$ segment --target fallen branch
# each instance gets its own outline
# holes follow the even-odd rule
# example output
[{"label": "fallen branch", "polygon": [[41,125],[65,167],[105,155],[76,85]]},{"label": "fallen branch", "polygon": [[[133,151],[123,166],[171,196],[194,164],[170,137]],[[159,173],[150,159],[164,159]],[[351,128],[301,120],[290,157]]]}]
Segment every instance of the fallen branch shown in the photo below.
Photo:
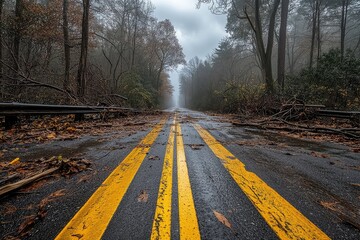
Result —
[{"label": "fallen branch", "polygon": [[1,180],[0,181],[0,185],[1,185],[6,182],[10,181],[16,178],[20,177],[20,174],[14,174],[9,176],[8,176]]},{"label": "fallen branch", "polygon": [[301,125],[290,123],[284,120],[280,119],[278,120],[292,127],[280,127],[265,125],[267,124],[266,122],[256,123],[244,123],[232,122],[233,125],[238,126],[247,127],[245,126],[269,130],[285,131],[292,132],[310,132],[317,133],[321,132],[335,134],[339,134],[344,135],[351,138],[360,139],[360,135],[359,135],[345,131],[345,129],[336,129],[320,127],[313,127]]},{"label": "fallen branch", "polygon": [[54,167],[56,168],[52,168],[40,173],[36,174],[35,175],[25,179],[23,179],[15,183],[9,184],[2,187],[0,187],[0,197],[10,192],[18,189],[22,187],[40,179],[43,177],[53,173],[58,170],[59,170],[59,167]]},{"label": "fallen branch", "polygon": [[[79,100],[73,95],[69,92],[57,86],[45,83],[39,82],[27,76],[23,73],[19,71],[16,71],[13,67],[9,65],[5,62],[4,61],[0,61],[0,62],[11,70],[18,74],[18,76],[22,78],[23,79],[17,79],[15,80],[20,80],[20,82],[23,86],[34,87],[44,87],[60,92],[65,94],[71,99],[76,102]],[[7,76],[8,78],[12,78],[13,77]]]},{"label": "fallen branch", "polygon": [[319,131],[331,132],[339,134],[342,134],[349,137],[356,138],[360,138],[360,135],[358,135],[344,131],[340,129],[327,128],[321,127],[313,127],[307,126],[291,123],[282,119],[276,119],[290,126],[293,126],[298,128],[305,129],[305,131],[310,131],[321,132]]}]

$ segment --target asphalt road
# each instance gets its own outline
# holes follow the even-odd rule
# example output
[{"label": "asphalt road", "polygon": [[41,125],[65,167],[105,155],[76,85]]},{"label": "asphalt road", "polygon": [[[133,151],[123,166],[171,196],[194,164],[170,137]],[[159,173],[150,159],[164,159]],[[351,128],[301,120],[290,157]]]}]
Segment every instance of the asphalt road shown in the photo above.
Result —
[{"label": "asphalt road", "polygon": [[61,152],[64,148],[76,152],[81,151],[94,163],[92,170],[67,179],[57,180],[44,186],[37,193],[26,196],[14,196],[0,200],[1,205],[25,206],[23,210],[9,217],[1,216],[0,236],[4,239],[13,234],[26,211],[26,206],[38,203],[47,194],[62,189],[66,189],[66,194],[47,205],[47,214],[44,219],[35,223],[27,239],[214,239],[360,239],[360,231],[356,226],[360,221],[360,154],[351,152],[347,147],[337,144],[295,139],[272,133],[266,133],[257,130],[235,127],[214,116],[178,108],[161,117],[146,131],[141,131],[129,137],[113,137],[99,143],[96,138],[88,136],[75,141],[50,143],[43,146],[33,146],[34,151]]}]

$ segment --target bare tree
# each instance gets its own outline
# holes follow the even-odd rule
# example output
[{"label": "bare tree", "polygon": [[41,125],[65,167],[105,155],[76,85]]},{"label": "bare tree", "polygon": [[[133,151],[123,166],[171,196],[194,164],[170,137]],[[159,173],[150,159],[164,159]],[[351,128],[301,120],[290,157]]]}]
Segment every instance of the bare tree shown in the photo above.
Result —
[{"label": "bare tree", "polygon": [[81,49],[79,63],[77,79],[77,93],[78,97],[84,97],[85,91],[86,78],[87,62],[88,47],[89,31],[89,16],[90,4],[90,0],[83,0],[83,7],[82,28],[82,32]]},{"label": "bare tree", "polygon": [[[272,6],[269,7],[270,16],[269,19],[269,23],[266,30],[267,34],[267,40],[265,44],[264,38],[264,34],[262,14],[260,9],[264,1],[259,0],[255,0],[253,5],[249,3],[243,3],[243,13],[240,12],[241,10],[238,5],[236,0],[198,0],[199,7],[201,3],[208,3],[213,4],[211,8],[214,12],[219,13],[227,13],[231,7],[236,10],[236,14],[239,21],[246,19],[251,28],[253,34],[258,58],[259,58],[262,75],[266,85],[266,91],[269,93],[274,93],[275,89],[274,90],[272,67],[272,52],[273,48],[275,27],[276,17],[277,11],[280,4],[280,0],[274,0]],[[254,16],[252,16],[252,8],[253,12]]]},{"label": "bare tree", "polygon": [[286,46],[287,24],[288,15],[289,1],[290,0],[282,0],[281,7],[281,20],[279,37],[278,52],[278,76],[277,81],[278,79],[278,84],[282,91],[284,91],[285,70],[285,66]]},{"label": "bare tree", "polygon": [[3,50],[2,52],[3,46],[2,47],[3,39],[3,21],[2,17],[3,11],[4,0],[0,0],[0,93],[3,98],[4,91],[4,87],[3,70],[3,62],[2,64],[3,58]]},{"label": "bare tree", "polygon": [[345,50],[345,39],[347,23],[348,9],[350,0],[342,0],[342,7],[341,24],[341,59],[343,59]]},{"label": "bare tree", "polygon": [[22,13],[23,9],[23,4],[22,0],[16,0],[15,11],[15,20],[16,22],[14,32],[13,51],[13,66],[14,72],[15,86],[17,83],[17,74],[19,70],[20,65],[19,67],[20,53],[21,33],[20,24],[21,26]]},{"label": "bare tree", "polygon": [[70,93],[70,52],[69,33],[68,14],[68,0],[63,0],[63,29],[64,43],[65,71],[63,85],[64,90],[69,93]]},{"label": "bare tree", "polygon": [[157,91],[159,91],[161,86],[161,73],[166,70],[173,68],[180,64],[185,64],[184,54],[183,54],[181,45],[180,45],[176,36],[175,30],[171,22],[167,19],[156,23],[155,29],[153,30],[151,38],[151,45],[152,43],[153,52],[157,58],[158,62],[158,66],[155,86]]}]

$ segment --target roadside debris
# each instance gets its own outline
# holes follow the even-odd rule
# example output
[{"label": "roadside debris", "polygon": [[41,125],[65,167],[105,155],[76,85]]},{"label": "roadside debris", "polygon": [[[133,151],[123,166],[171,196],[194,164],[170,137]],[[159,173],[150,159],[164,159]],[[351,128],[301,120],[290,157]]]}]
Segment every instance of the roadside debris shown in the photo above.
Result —
[{"label": "roadside debris", "polygon": [[43,177],[53,173],[59,169],[60,168],[52,168],[43,172],[36,174],[35,175],[21,180],[15,183],[13,183],[0,187],[0,197],[14,190],[16,190],[33,182]]},{"label": "roadside debris", "polygon": [[159,156],[151,155],[148,157],[148,160],[156,161],[160,160],[160,157]]},{"label": "roadside debris", "polygon": [[[0,128],[0,144],[13,145],[22,145],[32,143],[40,143],[57,140],[61,141],[78,139],[81,135],[101,135],[107,133],[126,131],[132,131],[145,130],[156,120],[158,120],[158,115],[163,114],[157,111],[157,115],[146,114],[142,116],[136,115],[113,119],[109,119],[105,122],[100,119],[91,119],[80,122],[74,122],[74,116],[69,115],[67,116],[59,116],[38,118],[31,121],[24,121],[22,124],[15,127],[10,130],[5,130]],[[0,147],[0,159],[3,154]]]},{"label": "roadside debris", "polygon": [[146,190],[142,190],[140,194],[137,199],[138,202],[147,203],[148,201],[149,195]]},{"label": "roadside debris", "polygon": [[332,202],[320,201],[320,205],[327,209],[331,210],[332,212],[336,214],[339,219],[343,222],[347,223],[360,230],[360,220],[358,217],[358,213],[357,211],[344,206],[339,202]]},{"label": "roadside debris", "polygon": [[247,117],[236,115],[223,115],[225,121],[229,121],[233,126],[255,128],[264,131],[276,132],[281,135],[285,135],[293,138],[310,139],[317,141],[321,141],[334,142],[349,146],[354,153],[360,152],[360,130],[359,126],[355,125],[348,119],[322,118],[314,118],[307,115],[308,118],[304,117],[293,119],[288,120],[288,116],[286,113],[284,116],[277,114],[274,115],[269,117],[263,117],[259,116],[253,117]]},{"label": "roadside debris", "polygon": [[199,150],[205,145],[203,144],[190,144],[188,145],[192,148],[191,149],[195,150]]},{"label": "roadside debris", "polygon": [[[53,174],[58,173],[64,177],[68,177],[69,175],[90,169],[91,163],[90,161],[85,159],[79,158],[64,158],[61,156],[54,156],[48,159],[42,158],[36,161],[28,162],[18,162],[16,165],[12,164],[8,164],[0,163],[0,168],[2,173],[7,172],[7,176],[0,180],[0,183],[5,183],[16,179],[21,177],[22,179],[16,182],[10,183],[6,185],[0,187],[0,197],[1,197],[13,191],[21,188]],[[39,172],[38,169],[43,169]]]}]

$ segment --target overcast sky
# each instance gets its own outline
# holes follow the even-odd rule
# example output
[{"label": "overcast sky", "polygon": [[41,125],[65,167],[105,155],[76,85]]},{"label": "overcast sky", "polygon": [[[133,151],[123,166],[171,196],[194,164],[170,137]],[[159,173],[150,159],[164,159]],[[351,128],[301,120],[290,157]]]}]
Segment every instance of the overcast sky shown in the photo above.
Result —
[{"label": "overcast sky", "polygon": [[[208,9],[208,5],[203,4],[200,9],[196,9],[197,0],[151,0],[151,1],[155,7],[155,16],[160,21],[167,19],[171,21],[177,33],[180,44],[183,48],[183,51],[186,57],[186,61],[188,61],[197,55],[201,59],[205,59],[217,47],[220,40],[226,36],[225,28],[226,22],[226,15],[213,15]],[[178,73],[174,71],[171,75],[171,81],[175,90],[174,96],[177,101],[179,93]]]}]

